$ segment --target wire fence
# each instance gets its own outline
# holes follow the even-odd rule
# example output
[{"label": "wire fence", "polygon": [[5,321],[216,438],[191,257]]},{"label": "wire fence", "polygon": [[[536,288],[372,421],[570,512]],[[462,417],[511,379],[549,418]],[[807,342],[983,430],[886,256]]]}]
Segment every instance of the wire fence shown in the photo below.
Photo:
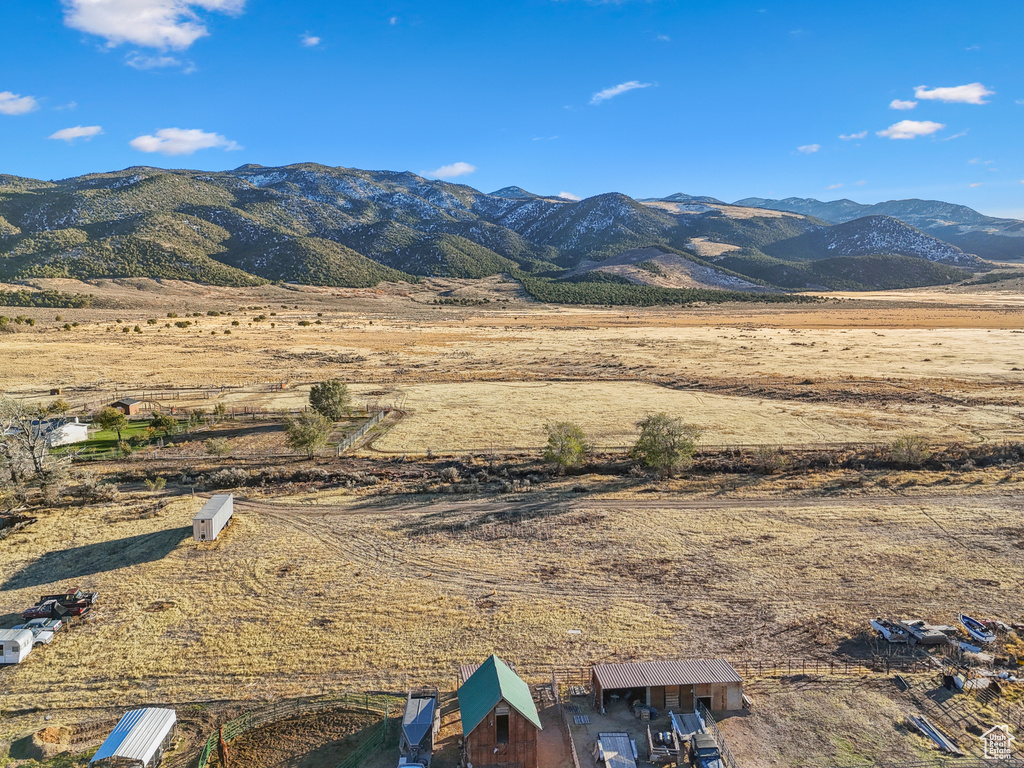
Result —
[{"label": "wire fence", "polygon": [[215,751],[219,754],[220,764],[229,763],[229,742],[251,731],[279,721],[301,716],[340,709],[367,714],[380,719],[368,727],[368,732],[358,747],[334,768],[356,768],[370,756],[388,744],[392,730],[392,713],[404,702],[400,696],[377,694],[346,694],[331,697],[279,700],[265,707],[245,713],[225,723],[215,732],[209,736],[200,753],[196,768],[208,768]]},{"label": "wire fence", "polygon": [[563,735],[567,738],[570,754],[571,754],[574,768],[581,768],[575,742],[568,718],[568,714],[562,702],[558,677],[554,669],[551,671],[551,683],[555,704],[560,716],[561,728]]},{"label": "wire fence", "polygon": [[375,426],[381,422],[388,414],[391,410],[385,409],[376,412],[355,432],[349,435],[337,445],[337,454],[340,455],[353,446]]}]

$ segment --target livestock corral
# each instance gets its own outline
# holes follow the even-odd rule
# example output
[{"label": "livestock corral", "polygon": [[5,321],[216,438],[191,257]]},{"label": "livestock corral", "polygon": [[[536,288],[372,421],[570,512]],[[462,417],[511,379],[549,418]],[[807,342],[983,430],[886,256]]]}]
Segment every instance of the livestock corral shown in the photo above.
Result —
[{"label": "livestock corral", "polygon": [[[131,288],[150,305],[74,310],[77,328],[13,334],[0,368],[3,389],[31,403],[47,403],[57,388],[77,416],[130,395],[153,405],[129,416],[140,424],[156,412],[220,414],[116,459],[83,451],[73,458],[62,490],[14,500],[10,526],[0,530],[0,628],[18,626],[24,609],[76,589],[103,596],[58,641],[0,670],[0,752],[14,765],[85,765],[127,712],[173,708],[178,719],[159,744],[164,766],[394,766],[409,688],[436,688],[440,716],[432,766],[453,768],[471,739],[457,701],[467,667],[494,661],[501,699],[474,714],[474,727],[511,728],[486,734],[488,750],[530,735],[534,712],[517,725],[499,719],[536,706],[536,768],[701,763],[693,712],[726,766],[923,766],[950,755],[930,728],[970,759],[983,757],[983,734],[1003,723],[1019,734],[1024,696],[1016,662],[1024,656],[1024,502],[1019,356],[1021,304],[974,299],[833,300],[811,308],[652,310],[546,308],[513,296],[499,308],[428,306],[429,291],[480,292],[489,288],[438,282],[409,294],[262,287],[240,302],[275,308],[275,329],[263,320],[215,337],[209,332],[224,316],[203,317],[203,337],[189,328],[125,334],[105,331],[114,315],[131,324],[172,306],[202,310],[209,297],[183,286]],[[673,478],[645,471],[627,453],[638,419],[652,410],[680,415],[704,428],[693,466]],[[314,457],[284,450],[282,418],[302,412],[312,384],[329,377],[348,382],[357,412]],[[703,692],[704,678],[643,678],[608,693],[593,671],[608,665],[718,658],[742,679],[742,692]],[[546,422],[577,421],[596,449],[583,465],[562,473],[541,461]],[[890,642],[871,623],[943,633],[944,642]],[[901,462],[886,447],[907,433],[919,437],[929,456]],[[115,349],[132,362],[110,373]],[[91,289],[121,302],[118,285]]]}]

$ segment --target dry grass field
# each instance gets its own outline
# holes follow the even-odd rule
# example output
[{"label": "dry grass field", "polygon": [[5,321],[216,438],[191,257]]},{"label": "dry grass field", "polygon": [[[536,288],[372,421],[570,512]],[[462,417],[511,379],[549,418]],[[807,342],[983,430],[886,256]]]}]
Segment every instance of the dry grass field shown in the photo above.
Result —
[{"label": "dry grass field", "polygon": [[[549,665],[676,656],[724,656],[735,659],[871,654],[866,622],[881,613],[951,622],[960,608],[1007,620],[1024,621],[1024,467],[1018,464],[912,471],[828,469],[763,476],[710,473],[666,482],[614,473],[550,479],[525,492],[489,496],[464,477],[459,496],[385,480],[366,486],[236,488],[236,521],[217,542],[195,544],[189,522],[203,500],[177,479],[201,463],[199,435],[185,449],[196,455],[158,468],[170,478],[166,494],[148,494],[136,480],[112,503],[40,507],[37,522],[0,541],[0,624],[10,626],[39,595],[73,583],[102,592],[94,617],[16,667],[0,669],[0,711],[0,740],[41,726],[43,713],[111,712],[143,703],[244,702],[340,690],[395,689],[424,682],[452,688],[457,664],[497,652],[529,673]],[[40,285],[96,294],[96,306],[78,310],[4,310],[35,317],[37,326],[0,336],[0,392],[44,403],[56,386],[81,414],[122,395],[147,395],[157,408],[295,409],[304,405],[310,383],[334,376],[349,382],[358,404],[390,405],[401,411],[356,455],[321,467],[402,467],[427,479],[426,453],[460,454],[476,473],[492,469],[482,454],[515,450],[535,453],[551,420],[577,420],[602,450],[629,446],[637,418],[660,409],[704,427],[703,445],[886,443],[901,433],[922,434],[935,444],[1023,442],[1024,292],[973,289],[831,298],[815,305],[666,308],[551,307],[527,301],[514,284],[497,278],[473,283],[440,280],[368,291],[272,286],[246,290],[201,288],[168,281],[40,281]],[[826,751],[837,764],[870,751],[913,758],[922,747],[893,724],[902,708],[874,689],[805,693],[786,689],[733,733],[752,765],[802,765]],[[250,450],[280,446],[280,432],[270,420],[221,425]],[[880,734],[872,745],[820,740],[833,727]],[[819,731],[801,752],[797,723]],[[152,465],[98,464],[98,475]],[[466,307],[433,304],[449,297],[470,302]]]},{"label": "dry grass field", "polygon": [[497,651],[525,668],[671,655],[753,658],[826,652],[866,631],[867,621],[882,611],[950,622],[960,607],[1019,621],[1024,587],[1024,520],[1017,483],[940,495],[791,499],[588,498],[571,500],[535,492],[509,500],[402,503],[385,498],[344,502],[239,497],[234,525],[215,543],[196,544],[188,525],[202,498],[136,499],[98,508],[62,508],[4,541],[0,554],[0,600],[7,614],[70,582],[100,590],[103,601],[93,620],[17,667],[3,670],[4,707],[108,705],[143,700],[243,699],[422,682],[449,683],[457,664]]}]

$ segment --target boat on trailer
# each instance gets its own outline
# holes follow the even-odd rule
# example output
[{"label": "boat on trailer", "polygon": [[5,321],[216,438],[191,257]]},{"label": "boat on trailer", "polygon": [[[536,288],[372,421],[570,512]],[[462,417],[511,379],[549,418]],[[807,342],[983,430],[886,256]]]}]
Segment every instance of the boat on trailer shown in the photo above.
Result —
[{"label": "boat on trailer", "polygon": [[960,612],[959,617],[960,622],[971,637],[981,643],[986,644],[991,643],[995,640],[995,636],[994,632],[990,631],[985,624],[978,620],[964,614]]}]

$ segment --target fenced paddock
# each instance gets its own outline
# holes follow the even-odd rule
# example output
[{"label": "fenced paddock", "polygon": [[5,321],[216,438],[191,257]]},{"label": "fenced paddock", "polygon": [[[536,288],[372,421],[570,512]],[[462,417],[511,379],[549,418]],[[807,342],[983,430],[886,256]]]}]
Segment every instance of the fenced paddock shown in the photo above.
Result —
[{"label": "fenced paddock", "polygon": [[207,768],[213,759],[222,766],[226,755],[230,766],[231,741],[249,732],[281,721],[306,715],[336,711],[343,711],[365,714],[380,718],[366,738],[353,752],[335,766],[335,768],[356,768],[385,746],[395,733],[394,724],[400,722],[401,710],[405,699],[397,694],[345,694],[338,696],[278,700],[264,707],[243,714],[225,723],[206,740],[195,768]]}]

